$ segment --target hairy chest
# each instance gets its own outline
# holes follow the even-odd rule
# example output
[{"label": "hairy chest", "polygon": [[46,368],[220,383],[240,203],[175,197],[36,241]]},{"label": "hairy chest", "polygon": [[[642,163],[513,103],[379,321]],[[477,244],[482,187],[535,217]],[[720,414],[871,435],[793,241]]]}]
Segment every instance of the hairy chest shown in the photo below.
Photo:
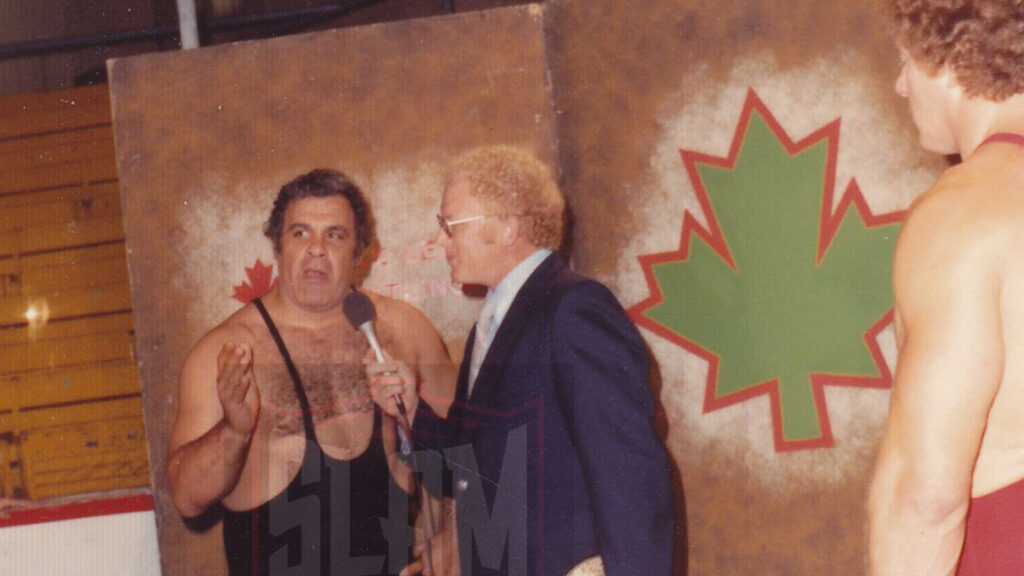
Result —
[{"label": "hairy chest", "polygon": [[363,362],[368,346],[362,335],[354,331],[339,330],[319,332],[281,329],[282,337],[298,373],[298,382],[292,377],[279,350],[272,340],[261,343],[254,348],[255,363],[254,370],[261,397],[261,419],[274,435],[300,434],[303,430],[303,397],[308,411],[315,426],[343,421],[345,416],[371,413],[373,408]]}]

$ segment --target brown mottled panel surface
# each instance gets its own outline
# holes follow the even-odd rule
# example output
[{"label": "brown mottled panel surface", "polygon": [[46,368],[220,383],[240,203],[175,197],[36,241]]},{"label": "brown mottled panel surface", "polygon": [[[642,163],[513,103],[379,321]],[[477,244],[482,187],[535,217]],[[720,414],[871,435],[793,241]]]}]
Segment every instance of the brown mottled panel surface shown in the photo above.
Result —
[{"label": "brown mottled panel surface", "polygon": [[248,280],[244,268],[274,259],[270,246],[260,232],[278,188],[293,177],[318,166],[344,170],[365,189],[374,207],[381,250],[363,286],[411,301],[427,313],[455,349],[460,347],[479,305],[448,282],[447,264],[427,239],[434,234],[444,167],[451,156],[476,145],[506,141],[530,147],[545,159],[554,160],[554,120],[545,68],[542,10],[535,6],[523,6],[214,47],[195,51],[158,54],[112,61],[109,70],[127,243],[163,569],[166,576],[224,573],[219,526],[201,533],[187,530],[172,506],[163,473],[168,436],[175,416],[177,374],[185,355],[197,338],[240,306],[232,297],[234,287]]},{"label": "brown mottled panel surface", "polygon": [[[727,153],[748,88],[753,88],[795,141],[841,117],[837,180],[841,187],[855,177],[875,213],[901,210],[936,177],[942,161],[920,153],[909,114],[891,88],[899,62],[886,28],[885,14],[872,3],[812,0],[708,2],[693,0],[551,0],[547,5],[547,43],[558,124],[560,167],[575,219],[573,258],[577,268],[608,283],[628,307],[649,294],[637,256],[678,248],[684,211],[700,209],[678,151],[683,148],[723,157]],[[664,432],[677,469],[677,516],[688,532],[679,534],[677,573],[694,575],[807,574],[859,575],[865,573],[864,511],[867,485],[888,403],[888,390],[827,389],[835,447],[780,453],[774,452],[769,403],[765,396],[704,415],[701,411],[708,364],[651,332],[643,331],[656,360]],[[890,364],[895,356],[889,334],[882,345]]]}]

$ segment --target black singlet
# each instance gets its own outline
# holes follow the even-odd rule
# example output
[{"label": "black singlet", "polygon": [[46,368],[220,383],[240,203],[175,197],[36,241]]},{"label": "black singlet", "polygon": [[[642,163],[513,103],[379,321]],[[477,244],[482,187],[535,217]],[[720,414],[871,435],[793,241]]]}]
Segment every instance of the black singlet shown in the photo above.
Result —
[{"label": "black singlet", "polygon": [[289,371],[302,412],[306,440],[303,460],[298,474],[280,494],[252,510],[238,512],[225,509],[223,537],[230,576],[342,576],[396,574],[409,563],[413,534],[409,522],[409,496],[394,482],[389,471],[381,434],[380,409],[374,408],[373,434],[369,446],[362,454],[351,460],[336,460],[324,454],[317,440],[313,426],[310,406],[298,372],[277,329],[261,301],[256,299],[255,304],[275,341]]}]

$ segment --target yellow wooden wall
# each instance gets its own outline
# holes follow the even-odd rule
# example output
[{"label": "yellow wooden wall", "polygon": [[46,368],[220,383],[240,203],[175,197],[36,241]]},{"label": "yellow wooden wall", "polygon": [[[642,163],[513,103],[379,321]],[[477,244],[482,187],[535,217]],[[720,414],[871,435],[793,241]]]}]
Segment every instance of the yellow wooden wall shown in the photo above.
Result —
[{"label": "yellow wooden wall", "polygon": [[38,499],[148,485],[149,481],[138,372],[134,357],[134,336],[108,92],[103,86],[0,98],[0,496]]}]

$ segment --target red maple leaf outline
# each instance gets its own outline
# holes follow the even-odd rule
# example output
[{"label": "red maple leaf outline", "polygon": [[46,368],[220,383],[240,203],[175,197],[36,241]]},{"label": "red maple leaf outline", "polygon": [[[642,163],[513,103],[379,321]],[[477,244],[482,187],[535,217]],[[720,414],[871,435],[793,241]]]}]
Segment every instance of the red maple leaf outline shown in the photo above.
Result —
[{"label": "red maple leaf outline", "polygon": [[647,310],[666,300],[653,272],[653,266],[662,263],[687,261],[689,256],[690,240],[695,233],[735,272],[737,267],[717,221],[710,198],[697,169],[697,163],[733,170],[751,117],[755,110],[792,157],[824,139],[828,146],[820,216],[817,265],[821,264],[850,205],[855,206],[866,229],[903,221],[906,210],[876,215],[872,213],[856,181],[852,178],[834,212],[830,212],[834,198],[840,117],[794,143],[752,87],[748,89],[747,95],[727,158],[689,150],[680,150],[681,157],[697,195],[708,228],[704,228],[688,209],[685,213],[679,248],[673,251],[638,256],[646,281],[652,292],[649,297],[629,308],[628,313],[635,323],[707,361],[709,366],[705,389],[704,414],[766,394],[770,397],[775,451],[781,452],[830,447],[835,444],[827,409],[824,386],[836,386],[886,389],[891,387],[892,375],[877,341],[877,335],[893,321],[892,307],[865,332],[863,337],[878,371],[878,376],[818,373],[811,373],[810,377],[821,437],[798,440],[785,440],[782,427],[782,409],[778,377],[726,395],[718,396],[716,390],[720,357],[645,315]]},{"label": "red maple leaf outline", "polygon": [[243,281],[241,284],[233,286],[233,293],[232,298],[246,304],[269,293],[278,284],[278,278],[273,275],[273,265],[264,265],[261,260],[257,259],[252,267],[244,267],[248,281]]}]

